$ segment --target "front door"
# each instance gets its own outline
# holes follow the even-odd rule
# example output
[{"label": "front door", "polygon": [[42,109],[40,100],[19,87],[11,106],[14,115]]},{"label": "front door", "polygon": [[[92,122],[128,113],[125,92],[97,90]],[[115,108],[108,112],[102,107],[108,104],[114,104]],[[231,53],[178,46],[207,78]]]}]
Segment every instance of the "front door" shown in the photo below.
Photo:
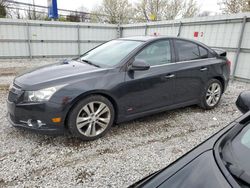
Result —
[{"label": "front door", "polygon": [[124,107],[127,114],[131,114],[143,112],[157,108],[173,104],[174,84],[174,80],[175,76],[170,68],[172,60],[171,49],[171,44],[170,40],[162,40],[151,43],[147,46],[140,52],[135,56],[134,60],[138,59],[144,61],[150,65],[150,69],[142,71],[127,71],[124,85],[126,89],[127,96],[125,98],[127,105]]}]

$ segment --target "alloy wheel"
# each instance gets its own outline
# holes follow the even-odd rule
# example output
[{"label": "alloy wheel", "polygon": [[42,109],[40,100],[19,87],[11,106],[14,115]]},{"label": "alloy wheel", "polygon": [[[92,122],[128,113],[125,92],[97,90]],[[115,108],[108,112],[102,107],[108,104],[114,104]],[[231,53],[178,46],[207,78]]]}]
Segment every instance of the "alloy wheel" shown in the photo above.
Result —
[{"label": "alloy wheel", "polygon": [[216,105],[219,101],[221,96],[221,88],[220,84],[216,83],[212,83],[209,87],[206,94],[206,102],[208,106],[212,107]]},{"label": "alloy wheel", "polygon": [[102,133],[108,126],[110,122],[111,118],[111,112],[108,106],[102,102],[96,101],[92,102],[90,102],[83,107],[79,112],[76,119],[76,124],[78,131],[82,134],[87,137],[93,137],[98,135]]}]

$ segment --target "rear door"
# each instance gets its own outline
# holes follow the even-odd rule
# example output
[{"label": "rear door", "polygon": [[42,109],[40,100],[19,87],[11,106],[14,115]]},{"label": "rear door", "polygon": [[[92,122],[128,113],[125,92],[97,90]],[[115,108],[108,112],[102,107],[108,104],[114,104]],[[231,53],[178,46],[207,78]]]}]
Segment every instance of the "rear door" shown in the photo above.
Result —
[{"label": "rear door", "polygon": [[150,65],[150,69],[142,71],[127,71],[125,81],[125,86],[127,95],[123,98],[126,112],[129,114],[144,112],[150,110],[173,104],[174,84],[174,76],[172,73],[172,69],[168,66],[171,66],[172,58],[172,44],[171,40],[164,39],[164,40],[155,41],[147,46],[136,55],[132,61],[137,59],[145,61],[146,63]]},{"label": "rear door", "polygon": [[202,93],[208,80],[209,63],[211,63],[212,59],[207,49],[193,42],[186,40],[179,39],[175,39],[174,42],[175,50],[177,58],[176,67],[175,92],[175,102],[176,104],[189,102],[194,103],[199,102]]}]

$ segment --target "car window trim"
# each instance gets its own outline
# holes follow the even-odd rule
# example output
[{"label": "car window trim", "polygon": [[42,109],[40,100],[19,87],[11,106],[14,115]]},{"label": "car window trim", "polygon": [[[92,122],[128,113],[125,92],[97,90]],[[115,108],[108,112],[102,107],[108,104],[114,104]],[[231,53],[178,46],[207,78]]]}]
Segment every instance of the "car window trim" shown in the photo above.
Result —
[{"label": "car window trim", "polygon": [[210,57],[212,58],[207,58],[203,59],[205,58],[193,60],[184,61],[180,61],[169,63],[164,64],[160,65],[149,66],[152,67],[157,67],[161,66],[170,65],[184,63],[194,62],[199,61],[203,61],[207,60],[216,59],[216,57]]}]

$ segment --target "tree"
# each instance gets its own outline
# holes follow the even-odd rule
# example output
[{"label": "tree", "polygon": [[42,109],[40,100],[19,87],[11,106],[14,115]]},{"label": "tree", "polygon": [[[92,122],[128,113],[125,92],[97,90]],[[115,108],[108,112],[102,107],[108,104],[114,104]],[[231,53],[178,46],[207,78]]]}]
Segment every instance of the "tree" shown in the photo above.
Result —
[{"label": "tree", "polygon": [[25,13],[23,17],[24,19],[33,20],[43,20],[47,19],[47,16],[45,11],[44,13],[36,11],[34,14],[34,10],[31,10],[30,7],[23,13]]},{"label": "tree", "polygon": [[166,8],[167,4],[166,0],[141,0],[140,2],[136,4],[135,11],[136,12],[135,17],[138,19],[143,19],[143,18],[147,20],[148,21],[154,21],[162,19],[162,13],[165,8]]},{"label": "tree", "polygon": [[250,0],[222,0],[219,4],[221,6],[221,10],[224,12],[222,13],[231,14],[242,12],[245,12],[250,11]]},{"label": "tree", "polygon": [[4,0],[0,0],[0,18],[5,18],[7,16],[6,5],[6,1]]},{"label": "tree", "polygon": [[168,20],[175,19],[179,17],[190,17],[194,16],[198,14],[199,8],[195,0],[184,0],[186,1],[180,0],[141,0],[138,4],[137,2],[135,9],[137,13],[138,14],[134,15],[140,18],[144,17],[147,21],[164,20]]},{"label": "tree", "polygon": [[78,13],[80,20],[80,22],[88,22],[89,20],[89,13],[87,13],[87,9],[83,6],[79,7],[77,10],[79,11],[79,15]]},{"label": "tree", "polygon": [[73,13],[69,13],[71,14],[66,17],[66,21],[73,22],[80,22],[80,14],[79,16],[78,12],[71,12]]},{"label": "tree", "polygon": [[199,10],[199,9],[195,0],[188,0],[190,1],[185,1],[183,5],[182,16],[182,17],[187,18],[192,17],[198,14]]},{"label": "tree", "polygon": [[132,5],[127,1],[129,0],[103,0],[102,4],[94,9],[91,13],[92,13],[91,17],[91,21],[95,21],[103,23],[104,22],[113,24],[124,23],[128,23],[132,16]]}]

